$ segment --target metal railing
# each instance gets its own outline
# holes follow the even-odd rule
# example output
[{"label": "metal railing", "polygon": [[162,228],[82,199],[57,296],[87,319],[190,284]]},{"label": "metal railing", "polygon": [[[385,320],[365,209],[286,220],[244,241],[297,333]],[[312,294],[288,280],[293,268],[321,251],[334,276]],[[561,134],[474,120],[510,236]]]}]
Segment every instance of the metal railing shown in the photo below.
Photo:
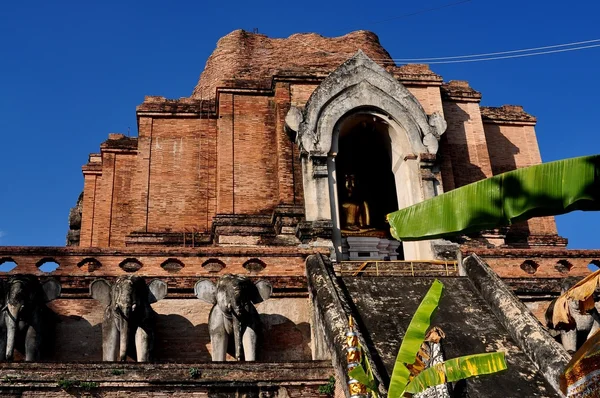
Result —
[{"label": "metal railing", "polygon": [[342,261],[337,264],[336,269],[336,273],[340,276],[350,276],[354,277],[361,276],[459,276],[457,261],[431,260],[415,260],[411,261],[397,260],[367,260],[365,261]]}]

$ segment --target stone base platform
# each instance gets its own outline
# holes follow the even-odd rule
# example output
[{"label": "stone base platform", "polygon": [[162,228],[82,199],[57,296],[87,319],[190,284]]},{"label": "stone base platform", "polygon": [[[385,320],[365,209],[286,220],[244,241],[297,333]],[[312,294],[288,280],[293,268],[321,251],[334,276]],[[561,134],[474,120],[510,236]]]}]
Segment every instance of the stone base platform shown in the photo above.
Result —
[{"label": "stone base platform", "polygon": [[330,361],[308,361],[288,363],[251,363],[239,362],[175,364],[127,363],[0,363],[0,395],[7,397],[62,397],[83,396],[106,397],[130,397],[134,396],[155,397],[178,396],[209,397],[320,397],[318,387],[327,383],[333,372]]},{"label": "stone base platform", "polygon": [[401,244],[400,242],[392,239],[386,239],[377,237],[357,236],[349,236],[342,239],[342,256],[344,261],[348,260],[352,261],[363,260],[398,260],[398,254],[397,250]]}]

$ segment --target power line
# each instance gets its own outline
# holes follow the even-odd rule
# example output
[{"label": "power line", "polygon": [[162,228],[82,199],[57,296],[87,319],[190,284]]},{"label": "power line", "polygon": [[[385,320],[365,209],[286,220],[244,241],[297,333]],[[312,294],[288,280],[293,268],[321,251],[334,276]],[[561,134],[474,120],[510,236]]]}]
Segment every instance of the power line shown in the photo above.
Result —
[{"label": "power line", "polygon": [[487,61],[505,59],[518,58],[549,54],[580,50],[598,47],[600,47],[600,44],[584,46],[562,49],[545,51],[526,54],[516,54],[504,56],[496,57],[483,58],[473,59],[467,59],[448,61],[442,61],[426,62],[429,64],[444,64],[461,63],[472,62]]},{"label": "power line", "polygon": [[600,42],[600,39],[589,40],[562,44],[530,48],[498,52],[477,54],[463,55],[457,56],[435,57],[407,59],[393,58],[394,61],[404,62],[423,61],[445,60],[463,58],[471,58],[491,56],[508,54],[541,50],[555,48],[565,47],[578,45],[591,43],[596,42]]},{"label": "power line", "polygon": [[[474,54],[458,56],[423,58],[405,59],[394,58],[388,59],[374,59],[372,60],[387,63],[409,63],[424,62],[430,64],[445,64],[487,61],[505,59],[518,58],[580,50],[592,48],[600,47],[600,44],[595,44],[583,46],[579,44],[596,43],[600,42],[600,38],[582,41],[523,49],[489,53]],[[300,39],[295,38],[305,46],[324,53],[331,56],[342,58],[346,58],[353,55],[349,53],[334,53],[315,47]],[[546,49],[553,49],[555,50],[541,51]],[[519,54],[517,53],[530,52],[526,54]],[[569,46],[575,46],[577,47],[563,48]]]}]

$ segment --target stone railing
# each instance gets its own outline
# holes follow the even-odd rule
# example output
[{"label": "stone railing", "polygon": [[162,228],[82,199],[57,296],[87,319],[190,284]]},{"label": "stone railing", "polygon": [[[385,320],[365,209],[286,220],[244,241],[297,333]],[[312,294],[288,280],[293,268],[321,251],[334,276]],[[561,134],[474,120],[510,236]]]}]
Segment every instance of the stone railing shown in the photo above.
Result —
[{"label": "stone railing", "polygon": [[537,249],[532,247],[531,249],[483,249],[463,250],[463,257],[475,253],[480,257],[502,278],[562,278],[570,276],[581,277],[588,275],[592,268],[600,267],[600,250]]},{"label": "stone railing", "polygon": [[92,248],[70,247],[8,247],[0,247],[0,275],[23,274],[31,274],[39,276],[50,276],[60,279],[65,288],[82,288],[88,286],[90,280],[97,277],[112,278],[131,273],[147,277],[156,277],[168,280],[170,288],[191,288],[199,277],[216,278],[223,274],[231,273],[276,280],[275,287],[298,288],[305,288],[304,274],[306,256],[315,253],[314,249],[307,250],[294,247],[213,247],[191,248]]},{"label": "stone railing", "polygon": [[458,276],[458,263],[455,261],[445,261],[433,260],[425,261],[373,260],[367,261],[342,261],[335,266],[336,273],[340,276],[432,276]]}]

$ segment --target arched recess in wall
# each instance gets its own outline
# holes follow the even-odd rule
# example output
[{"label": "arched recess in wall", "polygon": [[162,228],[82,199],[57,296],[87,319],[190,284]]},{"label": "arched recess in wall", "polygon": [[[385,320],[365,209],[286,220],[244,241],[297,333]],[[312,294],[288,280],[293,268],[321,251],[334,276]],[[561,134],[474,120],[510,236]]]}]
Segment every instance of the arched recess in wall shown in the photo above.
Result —
[{"label": "arched recess in wall", "polygon": [[77,264],[78,268],[87,272],[93,272],[101,268],[102,264],[97,259],[93,258],[85,258]]},{"label": "arched recess in wall", "polygon": [[166,260],[161,264],[161,268],[162,268],[169,273],[176,273],[180,271],[180,270],[184,268],[184,266],[183,262],[178,259],[174,258],[170,258]]},{"label": "arched recess in wall", "polygon": [[600,268],[600,260],[592,260],[588,266],[588,269],[593,272],[595,272],[599,270]]},{"label": "arched recess in wall", "polygon": [[224,269],[226,266],[224,262],[218,259],[209,259],[204,262],[201,267],[205,270],[211,273],[217,273]]},{"label": "arched recess in wall", "polygon": [[136,272],[143,267],[142,263],[138,260],[134,258],[129,258],[124,260],[119,264],[120,268],[129,273]]},{"label": "arched recess in wall", "polygon": [[567,260],[564,259],[560,260],[556,263],[555,268],[559,273],[564,275],[568,274],[573,267],[573,265]]},{"label": "arched recess in wall", "polygon": [[47,257],[49,258],[44,258],[40,260],[36,263],[36,267],[41,271],[45,273],[49,273],[53,272],[58,269],[60,265],[54,258],[51,258]]},{"label": "arched recess in wall", "polygon": [[12,258],[8,257],[2,257],[4,258],[0,258],[0,272],[9,272],[15,269],[18,265]]},{"label": "arched recess in wall", "polygon": [[[336,168],[336,157],[340,148],[339,141],[350,122],[358,117],[370,117],[381,129],[385,129],[390,141],[389,151],[391,170],[396,187],[396,201],[399,208],[410,206],[436,194],[437,187],[434,182],[421,179],[419,155],[437,151],[437,141],[429,147],[424,144],[424,136],[431,135],[432,128],[428,122],[428,117],[418,101],[408,90],[391,75],[360,51],[325,79],[313,93],[306,104],[303,121],[300,125],[297,140],[303,154],[302,163],[306,221],[333,220],[333,243],[340,260],[342,238],[337,187],[344,177],[338,174]],[[403,242],[404,256],[408,259],[433,259],[429,241],[416,242]]]},{"label": "arched recess in wall", "polygon": [[525,260],[520,266],[521,269],[527,273],[531,275],[535,274],[536,273],[538,268],[539,268],[539,264],[532,260]]},{"label": "arched recess in wall", "polygon": [[244,268],[252,274],[256,274],[261,272],[262,271],[266,268],[266,265],[262,260],[254,258],[249,260],[248,260],[243,264],[243,268]]}]

